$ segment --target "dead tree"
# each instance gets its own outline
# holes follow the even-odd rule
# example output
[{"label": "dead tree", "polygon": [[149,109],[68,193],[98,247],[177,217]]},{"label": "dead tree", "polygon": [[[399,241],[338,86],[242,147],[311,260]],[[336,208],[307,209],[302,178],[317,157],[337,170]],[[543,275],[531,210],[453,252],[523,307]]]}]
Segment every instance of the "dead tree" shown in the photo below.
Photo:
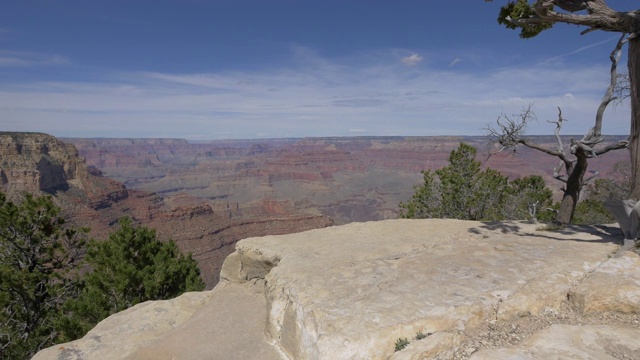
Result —
[{"label": "dead tree", "polygon": [[[515,149],[519,144],[558,158],[560,162],[558,167],[554,168],[554,177],[566,184],[563,188],[563,198],[556,219],[560,223],[567,224],[572,222],[574,212],[583,188],[593,177],[585,178],[588,166],[588,159],[602,155],[613,150],[626,148],[630,142],[626,140],[604,146],[600,146],[604,139],[601,133],[604,112],[609,104],[616,99],[614,95],[618,78],[617,71],[617,66],[622,47],[625,42],[625,35],[623,34],[610,56],[612,62],[610,83],[597,111],[594,125],[581,140],[571,139],[568,148],[570,155],[566,153],[560,135],[562,125],[565,120],[562,116],[562,111],[558,107],[558,120],[549,122],[556,124],[555,135],[557,143],[556,148],[546,148],[532,141],[525,136],[527,124],[536,118],[530,105],[514,118],[503,114],[496,120],[496,126],[487,126],[487,132],[492,142],[501,144],[501,151],[507,149]],[[563,167],[565,174],[560,174]]]}]

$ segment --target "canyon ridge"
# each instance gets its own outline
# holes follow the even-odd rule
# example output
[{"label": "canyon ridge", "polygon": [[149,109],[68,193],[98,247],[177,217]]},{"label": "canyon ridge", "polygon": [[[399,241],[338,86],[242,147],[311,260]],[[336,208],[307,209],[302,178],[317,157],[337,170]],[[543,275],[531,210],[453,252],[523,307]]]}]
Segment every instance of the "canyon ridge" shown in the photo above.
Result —
[{"label": "canyon ridge", "polygon": [[259,359],[264,360],[394,360],[409,359],[534,360],[559,359],[640,360],[640,255],[627,251],[615,257],[621,238],[620,230],[611,226],[569,226],[561,230],[548,230],[538,224],[519,222],[490,223],[444,219],[402,219],[348,224],[294,234],[243,239],[236,244],[236,251],[225,259],[219,284],[211,291],[186,293],[175,299],[142,303],[105,319],[81,339],[39,351],[34,360],[64,359],[69,360],[115,359],[146,360],[194,359],[229,360]]}]

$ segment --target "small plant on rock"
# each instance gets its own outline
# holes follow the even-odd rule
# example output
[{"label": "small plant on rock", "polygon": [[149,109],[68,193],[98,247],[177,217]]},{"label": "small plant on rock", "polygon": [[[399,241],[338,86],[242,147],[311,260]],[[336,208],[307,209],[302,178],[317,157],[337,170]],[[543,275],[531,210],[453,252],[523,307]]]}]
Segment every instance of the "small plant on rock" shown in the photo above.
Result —
[{"label": "small plant on rock", "polygon": [[417,340],[421,340],[429,336],[430,335],[429,333],[425,334],[421,331],[418,331],[416,334],[415,339]]},{"label": "small plant on rock", "polygon": [[406,338],[398,338],[398,339],[395,344],[395,352],[401,351],[409,345],[409,340]]}]

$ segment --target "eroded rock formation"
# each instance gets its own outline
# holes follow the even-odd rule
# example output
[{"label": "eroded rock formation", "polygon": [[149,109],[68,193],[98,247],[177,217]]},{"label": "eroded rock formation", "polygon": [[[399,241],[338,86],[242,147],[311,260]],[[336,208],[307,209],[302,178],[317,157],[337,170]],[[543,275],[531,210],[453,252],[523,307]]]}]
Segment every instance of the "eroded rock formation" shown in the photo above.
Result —
[{"label": "eroded rock formation", "polygon": [[60,189],[65,189],[69,187],[69,182],[86,176],[86,168],[79,157],[76,149],[73,145],[67,144],[49,135],[40,133],[22,133],[0,132],[0,184],[5,192],[11,193],[22,192],[53,192]]},{"label": "eroded rock formation", "polygon": [[[315,214],[301,213],[291,210],[277,211],[287,204],[275,202],[266,203],[262,206],[273,208],[273,214],[263,214],[259,217],[248,214],[236,216],[238,209],[227,208],[209,200],[195,198],[182,193],[165,196],[138,190],[130,190],[121,183],[106,177],[96,167],[87,167],[74,145],[65,143],[50,135],[39,133],[5,133],[0,133],[0,189],[14,199],[19,198],[23,192],[52,195],[55,202],[61,207],[64,217],[73,224],[91,227],[91,237],[105,239],[122,216],[129,216],[137,223],[155,229],[160,240],[174,239],[182,252],[191,252],[198,263],[208,288],[212,288],[218,281],[218,275],[225,257],[230,254],[236,241],[247,237],[296,232],[332,225],[331,219]],[[170,156],[170,154],[154,153],[154,157],[164,158]],[[164,143],[164,140],[148,140],[152,143]]]},{"label": "eroded rock formation", "polygon": [[[638,359],[639,349],[637,338],[640,334],[639,256],[633,252],[614,259],[620,237],[619,229],[607,227],[568,227],[559,231],[544,231],[537,225],[521,223],[488,223],[433,219],[429,220],[392,220],[352,224],[287,235],[245,239],[237,243],[235,252],[225,260],[219,285],[213,291],[186,294],[174,300],[144,303],[106,319],[81,340],[47,349],[36,355],[35,360],[59,358],[74,359],[322,359],[540,359],[559,358]],[[395,352],[398,339],[408,339],[409,346]]]}]

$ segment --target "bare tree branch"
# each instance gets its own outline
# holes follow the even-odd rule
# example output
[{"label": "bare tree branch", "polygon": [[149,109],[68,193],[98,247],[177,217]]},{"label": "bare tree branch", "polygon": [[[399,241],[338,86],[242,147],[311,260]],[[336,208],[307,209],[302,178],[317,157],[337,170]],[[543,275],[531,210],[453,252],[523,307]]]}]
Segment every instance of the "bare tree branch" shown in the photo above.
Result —
[{"label": "bare tree branch", "polygon": [[613,150],[617,150],[627,148],[629,144],[629,140],[623,140],[616,143],[614,143],[610,144],[603,148],[596,150],[595,153],[597,155],[601,155]]},{"label": "bare tree branch", "polygon": [[590,129],[588,133],[582,138],[581,143],[591,146],[601,142],[603,140],[601,132],[603,117],[605,111],[610,102],[616,99],[615,94],[617,86],[618,77],[617,70],[617,65],[621,56],[623,44],[626,42],[625,38],[626,34],[623,33],[610,55],[611,64],[610,75],[610,83],[598,109],[596,115],[594,127]]},{"label": "bare tree branch", "polygon": [[566,120],[562,116],[562,111],[560,107],[558,107],[558,120],[557,122],[549,121],[547,122],[556,124],[556,128],[554,133],[556,138],[557,144],[557,151],[563,155],[564,155],[564,152],[562,142],[560,135],[560,132],[562,127],[562,123]]},{"label": "bare tree branch", "polygon": [[[559,0],[541,0],[534,4],[533,9],[536,15],[531,17],[516,19],[510,19],[513,23],[522,25],[560,22],[570,24],[586,26],[588,30],[583,31],[585,34],[592,31],[597,30],[628,33],[633,33],[636,29],[637,25],[635,24],[636,14],[627,12],[618,12],[608,7],[604,0],[585,0],[581,1]],[[562,10],[569,12],[567,13],[561,13],[553,10],[555,6]],[[580,11],[586,11],[588,14],[573,14]]]},{"label": "bare tree branch", "polygon": [[585,186],[592,180],[597,177],[600,173],[599,171],[595,171],[592,175],[585,179],[583,181],[582,185]]},{"label": "bare tree branch", "polygon": [[553,173],[554,178],[564,183],[565,183],[568,181],[568,177],[565,175],[560,174],[560,170],[565,164],[565,162],[561,160],[556,168],[554,166]]}]

